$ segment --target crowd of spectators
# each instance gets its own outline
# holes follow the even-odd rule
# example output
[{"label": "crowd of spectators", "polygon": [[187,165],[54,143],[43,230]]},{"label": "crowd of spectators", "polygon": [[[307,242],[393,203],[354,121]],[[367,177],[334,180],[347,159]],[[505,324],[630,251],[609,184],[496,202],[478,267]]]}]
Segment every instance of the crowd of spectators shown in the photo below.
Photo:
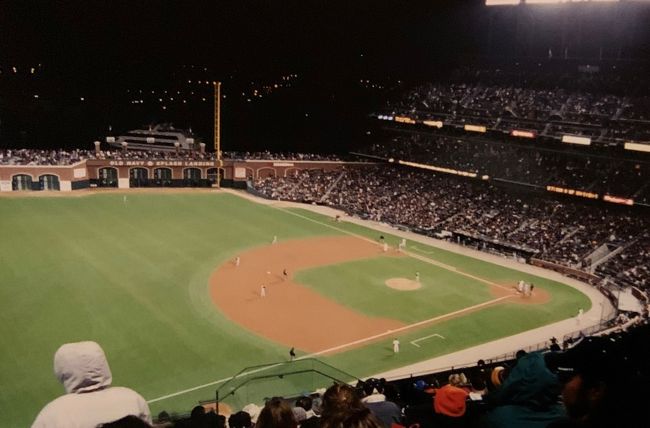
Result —
[{"label": "crowd of spectators", "polygon": [[223,159],[246,160],[263,160],[286,161],[340,161],[341,159],[337,154],[321,154],[309,153],[287,152],[272,152],[268,151],[254,152],[247,152],[229,151],[223,152]]},{"label": "crowd of spectators", "polygon": [[555,77],[546,70],[536,73],[520,70],[505,71],[500,69],[476,70],[460,70],[450,81],[423,84],[415,87],[398,99],[389,102],[388,109],[396,113],[408,113],[423,118],[431,114],[444,116],[459,123],[472,122],[483,124],[491,128],[498,128],[499,120],[510,118],[527,120],[524,129],[532,129],[549,135],[576,134],[599,138],[647,141],[650,137],[649,96],[640,91],[637,81],[621,82],[620,75],[612,74],[573,73],[570,78],[566,73]]},{"label": "crowd of spectators", "polygon": [[70,150],[57,149],[57,150],[21,149],[0,149],[0,165],[70,165],[89,158],[91,152],[87,150],[76,149]]},{"label": "crowd of spectators", "polygon": [[397,136],[388,141],[377,142],[359,151],[366,154],[421,163],[468,172],[544,187],[548,185],[557,186],[634,199],[639,202],[644,202],[650,195],[648,187],[650,180],[650,164],[632,160],[607,158],[603,155],[576,153],[539,148],[535,146],[511,144],[489,140],[474,140],[417,133]]},{"label": "crowd of spectators", "polygon": [[624,248],[624,250],[597,267],[597,272],[602,275],[614,278],[616,282],[629,285],[634,285],[646,290],[650,290],[650,233],[646,230],[641,237],[628,243]]},{"label": "crowd of spectators", "polygon": [[[528,250],[538,258],[579,269],[588,269],[594,260],[587,259],[595,250],[605,245],[621,249],[617,257],[610,260],[602,266],[627,263],[624,270],[630,283],[640,286],[647,286],[650,254],[647,247],[638,248],[648,241],[640,238],[650,227],[650,218],[642,213],[614,206],[605,206],[593,203],[584,204],[579,201],[559,200],[542,195],[507,191],[490,183],[408,168],[375,165],[364,167],[354,167],[336,171],[308,170],[289,177],[258,179],[253,186],[267,198],[322,204],[341,209],[350,215],[403,227],[434,236],[441,236],[442,232],[470,235]],[[638,245],[628,245],[638,240]]]},{"label": "crowd of spectators", "polygon": [[98,152],[93,151],[89,153],[88,159],[109,160],[192,160],[196,161],[201,160],[210,161],[215,159],[214,154],[212,153],[203,153],[196,151],[147,151],[131,150],[125,151],[115,149],[117,150],[102,150]]},{"label": "crowd of spectators", "polygon": [[[0,165],[70,165],[88,159],[113,160],[201,160],[212,161],[216,160],[215,152],[186,151],[134,150],[108,149],[99,151],[76,149],[69,150],[59,149],[0,149]],[[333,154],[313,154],[293,152],[281,153],[273,153],[268,151],[258,152],[238,152],[228,151],[222,153],[223,159],[242,160],[302,161],[341,161],[340,156]]]}]

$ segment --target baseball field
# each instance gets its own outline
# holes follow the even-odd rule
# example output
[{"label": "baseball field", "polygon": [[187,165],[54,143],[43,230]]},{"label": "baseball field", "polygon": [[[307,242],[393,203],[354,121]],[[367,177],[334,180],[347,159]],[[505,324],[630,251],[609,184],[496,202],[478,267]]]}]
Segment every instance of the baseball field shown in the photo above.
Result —
[{"label": "baseball field", "polygon": [[[62,343],[94,339],[105,349],[113,374],[113,384],[132,387],[150,401],[151,411],[188,411],[201,399],[209,399],[222,381],[245,367],[288,360],[288,349],[295,346],[297,357],[313,356],[360,378],[511,335],[574,316],[580,308],[590,308],[590,299],[570,286],[408,240],[405,251],[396,250],[401,238],[384,233],[386,252],[377,231],[304,210],[261,205],[230,194],[208,192],[140,193],[93,193],[67,197],[0,197],[0,390],[0,416],[3,426],[29,426],[42,406],[64,392],[51,371],[53,354]],[[533,295],[525,299],[513,291],[519,280],[535,284]],[[392,342],[396,337],[401,343],[400,354],[393,353]]]}]

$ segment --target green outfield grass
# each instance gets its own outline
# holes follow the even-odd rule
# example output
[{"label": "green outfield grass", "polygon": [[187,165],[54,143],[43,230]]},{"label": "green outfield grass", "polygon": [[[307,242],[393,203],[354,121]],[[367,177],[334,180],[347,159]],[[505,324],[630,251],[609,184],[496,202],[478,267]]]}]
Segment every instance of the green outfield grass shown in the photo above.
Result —
[{"label": "green outfield grass", "polygon": [[[98,194],[85,197],[27,198],[0,198],[0,344],[4,352],[0,355],[0,414],[5,426],[28,426],[42,406],[63,392],[52,373],[52,356],[61,343],[94,339],[105,348],[114,376],[114,384],[132,387],[148,400],[225,378],[247,366],[283,360],[287,349],[235,326],[217,311],[209,298],[207,278],[215,267],[247,249],[269,243],[273,234],[283,239],[352,233],[375,238],[379,233],[353,224],[338,223],[304,210],[281,210],[256,204],[231,195],[173,193],[165,194],[128,194],[126,204],[121,194]],[[578,308],[589,309],[588,298],[568,286],[419,244],[412,250],[491,281],[503,282],[527,279],[551,291],[553,299],[545,305],[527,306],[508,304],[487,308],[399,336],[403,343],[434,333],[446,338],[426,340],[395,358],[390,351],[390,340],[382,340],[325,358],[327,362],[357,376],[365,376],[526,330],[574,315]],[[491,299],[485,285],[413,258],[397,259],[380,258],[351,262],[298,273],[298,279],[307,286],[368,314],[395,318],[409,324]],[[151,404],[152,410],[189,411],[198,399],[210,398],[217,386],[211,386]],[[386,278],[396,276],[412,277],[419,270],[424,287],[414,292],[396,292],[381,285]],[[314,328],[326,328],[326,320],[314,320]],[[397,244],[397,238],[385,235],[390,244]]]}]

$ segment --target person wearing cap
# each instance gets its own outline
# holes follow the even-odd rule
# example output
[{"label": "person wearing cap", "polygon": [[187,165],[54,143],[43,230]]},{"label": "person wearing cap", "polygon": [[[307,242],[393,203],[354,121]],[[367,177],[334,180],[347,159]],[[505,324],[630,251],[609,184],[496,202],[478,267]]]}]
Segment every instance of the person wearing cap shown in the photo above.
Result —
[{"label": "person wearing cap", "polygon": [[40,411],[31,428],[48,428],[93,427],[120,419],[131,414],[150,424],[151,416],[147,403],[141,395],[128,388],[111,386],[112,376],[104,351],[97,342],[86,341],[61,345],[54,355],[54,371],[57,378],[64,386],[66,393],[48,404]]}]

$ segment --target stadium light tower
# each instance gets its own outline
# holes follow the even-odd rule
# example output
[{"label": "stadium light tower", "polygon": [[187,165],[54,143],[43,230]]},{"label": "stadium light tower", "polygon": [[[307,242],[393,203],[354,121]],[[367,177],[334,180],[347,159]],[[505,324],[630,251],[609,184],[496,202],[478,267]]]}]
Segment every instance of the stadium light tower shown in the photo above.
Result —
[{"label": "stadium light tower", "polygon": [[220,94],[221,82],[213,81],[214,91],[214,147],[216,158],[217,177],[216,182],[217,188],[221,187],[220,186],[220,173],[223,163],[221,155],[220,142],[220,104],[221,96]]}]

